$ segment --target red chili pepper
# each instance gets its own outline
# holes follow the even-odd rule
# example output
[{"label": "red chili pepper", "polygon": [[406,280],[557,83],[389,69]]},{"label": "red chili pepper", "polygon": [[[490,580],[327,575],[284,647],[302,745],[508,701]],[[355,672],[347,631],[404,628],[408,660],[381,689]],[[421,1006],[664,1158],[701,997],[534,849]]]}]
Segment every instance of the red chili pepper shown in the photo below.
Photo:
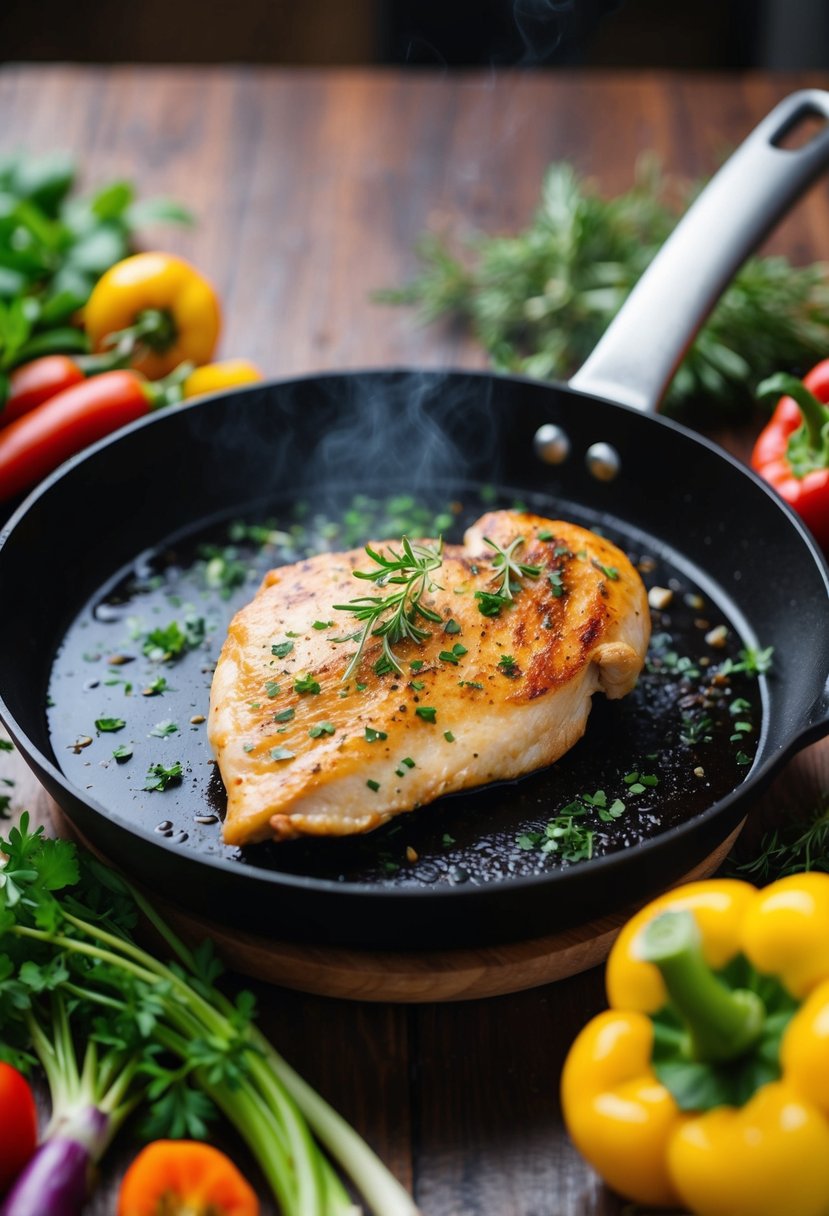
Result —
[{"label": "red chili pepper", "polygon": [[9,374],[9,392],[4,404],[0,405],[0,427],[7,425],[58,393],[84,380],[84,373],[75,361],[64,355],[57,354],[42,357],[23,364]]},{"label": "red chili pepper", "polygon": [[12,498],[31,487],[71,456],[115,430],[141,417],[164,400],[162,389],[129,370],[114,370],[97,376],[68,388],[47,400],[0,431],[0,502]]},{"label": "red chili pepper", "polygon": [[781,373],[771,377],[758,386],[758,396],[780,396],[771,419],[757,439],[751,458],[751,465],[799,514],[823,549],[829,552],[829,409],[824,403],[829,401],[829,358],[814,367],[801,381],[790,375]]}]

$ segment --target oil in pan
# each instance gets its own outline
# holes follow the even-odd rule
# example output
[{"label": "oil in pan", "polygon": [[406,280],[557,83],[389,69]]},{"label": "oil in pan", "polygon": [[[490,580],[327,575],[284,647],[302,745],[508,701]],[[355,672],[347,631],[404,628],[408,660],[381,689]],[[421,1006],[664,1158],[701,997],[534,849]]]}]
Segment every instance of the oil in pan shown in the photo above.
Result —
[{"label": "oil in pan", "polygon": [[[47,718],[55,757],[68,779],[116,816],[200,855],[232,857],[241,865],[334,880],[400,886],[485,884],[591,862],[593,858],[629,848],[696,815],[737,787],[750,770],[762,724],[758,678],[771,662],[768,654],[743,638],[707,584],[662,544],[576,507],[489,487],[459,485],[425,506],[408,497],[386,498],[344,493],[340,509],[319,513],[307,502],[276,505],[266,518],[235,518],[142,555],[101,589],[73,621],[54,660]],[[654,627],[647,663],[634,692],[619,702],[596,696],[584,738],[554,766],[519,779],[440,799],[365,836],[230,849],[221,842],[224,790],[207,741],[205,726],[213,667],[233,613],[251,598],[266,569],[322,551],[358,547],[371,538],[440,535],[454,542],[483,509],[522,507],[601,531],[630,555],[648,589]]]}]

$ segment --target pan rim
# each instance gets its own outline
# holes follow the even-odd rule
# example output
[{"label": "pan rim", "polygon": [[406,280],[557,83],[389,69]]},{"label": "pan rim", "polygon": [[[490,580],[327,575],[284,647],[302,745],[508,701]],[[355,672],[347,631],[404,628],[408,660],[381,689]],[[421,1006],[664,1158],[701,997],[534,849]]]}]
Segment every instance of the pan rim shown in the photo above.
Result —
[{"label": "pan rim", "polygon": [[[23,755],[67,795],[68,801],[79,800],[94,814],[136,839],[163,850],[193,868],[215,870],[260,884],[328,894],[338,893],[373,900],[391,899],[396,903],[453,899],[474,903],[499,889],[514,892],[582,880],[583,862],[531,875],[511,877],[501,882],[448,886],[398,887],[328,879],[249,866],[234,858],[182,852],[181,847],[129,821],[74,785],[28,736],[10,710],[0,688],[0,717]],[[354,378],[415,378],[438,381],[449,377],[528,386],[535,391],[551,390],[602,404],[642,418],[644,412],[611,399],[572,388],[565,382],[551,382],[477,369],[388,367],[333,369],[285,378],[275,378],[204,395],[175,408],[190,411],[209,401],[299,385]],[[753,766],[742,782],[704,811],[633,846],[636,856],[647,858],[678,838],[704,830],[710,819],[725,817],[734,802],[741,801],[751,789],[759,793],[775,772],[821,725],[801,723],[774,753]],[[655,412],[643,416],[699,445],[753,483],[781,511],[808,552],[822,580],[829,600],[829,564],[802,519],[757,473],[706,436]],[[75,455],[42,481],[17,507],[0,530],[0,555],[21,522],[58,483],[101,451],[127,439],[134,432],[173,416],[172,411],[150,414],[122,428]],[[597,880],[623,863],[631,851],[622,850],[591,859],[588,867]]]}]

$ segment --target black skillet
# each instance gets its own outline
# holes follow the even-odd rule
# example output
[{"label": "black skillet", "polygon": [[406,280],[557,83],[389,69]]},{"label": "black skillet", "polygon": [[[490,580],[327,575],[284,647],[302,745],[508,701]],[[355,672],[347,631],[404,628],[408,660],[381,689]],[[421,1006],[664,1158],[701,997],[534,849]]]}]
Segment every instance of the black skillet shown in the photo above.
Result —
[{"label": "black skillet", "polygon": [[[218,921],[291,938],[365,946],[437,947],[533,937],[630,902],[676,881],[728,837],[771,777],[793,752],[829,731],[829,604],[826,566],[804,526],[758,478],[703,438],[651,413],[689,341],[732,273],[788,205],[829,161],[829,130],[795,151],[780,146],[784,135],[810,115],[829,116],[829,94],[808,91],[788,98],[752,134],[703,193],[570,387],[483,374],[385,371],[319,375],[222,394],[128,427],[50,477],[15,514],[0,538],[0,714],[24,757],[82,834],[117,866],[183,906]],[[250,585],[206,591],[205,539],[223,548],[233,521],[276,519],[276,547],[240,549],[252,566],[285,559],[324,538],[342,544],[348,527],[376,533],[379,516],[413,509],[385,499],[406,494],[422,512],[453,511],[457,529],[489,503],[514,504],[603,529],[638,560],[647,580],[672,592],[672,602],[655,613],[656,643],[638,691],[621,703],[595,705],[585,738],[556,767],[520,780],[441,801],[360,840],[226,850],[219,839],[222,796],[199,719],[206,708],[211,669],[229,612],[251,594]],[[143,655],[141,637],[185,613],[187,601],[207,623],[208,639],[175,664],[153,664]],[[593,856],[572,861],[544,849],[546,825],[571,816]],[[746,647],[775,648],[769,675],[733,674],[718,685],[709,676]],[[183,781],[163,790],[144,791],[149,765],[182,763]],[[627,809],[609,823],[595,804],[572,815],[574,799],[600,790]],[[122,716],[127,725],[112,734],[93,721]],[[161,696],[140,695],[161,675],[169,686]],[[725,648],[716,647],[710,631],[725,625]],[[134,755],[120,764],[111,755],[121,744]]]}]

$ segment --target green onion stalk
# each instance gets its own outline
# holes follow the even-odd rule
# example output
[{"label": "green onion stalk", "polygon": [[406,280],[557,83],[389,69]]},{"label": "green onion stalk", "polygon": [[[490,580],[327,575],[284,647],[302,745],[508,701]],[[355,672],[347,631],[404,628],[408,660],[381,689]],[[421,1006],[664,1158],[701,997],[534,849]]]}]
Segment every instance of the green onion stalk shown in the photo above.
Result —
[{"label": "green onion stalk", "polygon": [[[220,1110],[249,1146],[284,1216],[354,1216],[362,1210],[349,1193],[334,1163],[375,1216],[417,1216],[415,1202],[355,1131],[288,1065],[254,1023],[254,998],[244,991],[231,1000],[215,983],[222,971],[209,943],[190,950],[138,890],[68,842],[48,839],[23,816],[0,846],[6,860],[0,868],[0,1057],[25,1070],[37,1062],[43,1067],[52,1098],[52,1117],[36,1153],[0,1207],[1,1216],[37,1216],[47,1196],[51,1212],[65,1216],[81,1211],[93,1169],[126,1119],[141,1107],[145,1110],[144,1136],[205,1138],[210,1115]],[[142,915],[173,954],[165,963],[137,944],[132,933]]]}]

